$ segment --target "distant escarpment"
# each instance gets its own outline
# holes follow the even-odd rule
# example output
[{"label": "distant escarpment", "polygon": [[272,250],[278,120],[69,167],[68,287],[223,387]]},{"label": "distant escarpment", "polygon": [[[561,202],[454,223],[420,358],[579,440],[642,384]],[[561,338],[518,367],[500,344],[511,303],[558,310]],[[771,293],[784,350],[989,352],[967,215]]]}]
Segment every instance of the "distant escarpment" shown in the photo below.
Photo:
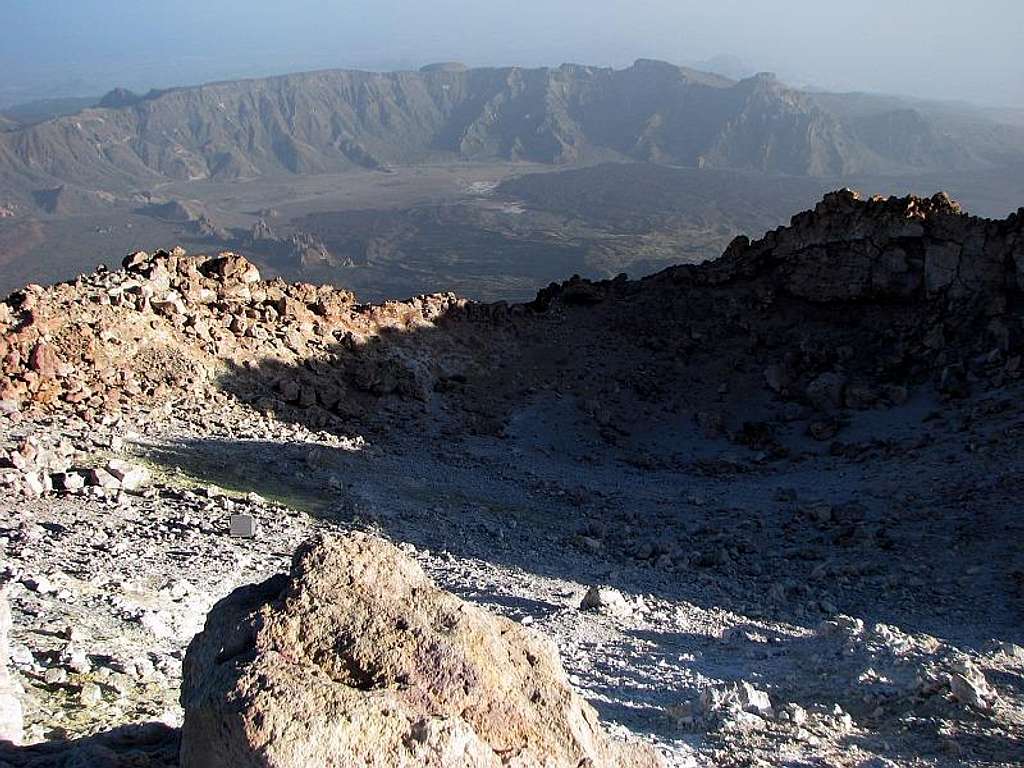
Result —
[{"label": "distant escarpment", "polygon": [[922,114],[896,106],[867,113],[843,110],[842,96],[828,101],[788,88],[767,73],[738,82],[660,62],[642,60],[624,70],[573,65],[536,69],[506,68],[471,69],[451,64],[429,66],[418,72],[377,73],[335,70],[156,91],[140,97],[125,91],[113,92],[95,108],[0,134],[0,189],[25,197],[32,191],[71,185],[120,193],[168,180],[228,180],[272,174],[315,174],[356,168],[387,169],[389,165],[435,159],[510,160],[557,163],[611,159],[637,159],[699,167],[721,167],[810,176],[973,167],[1024,149],[1008,136],[998,148],[938,129]]}]

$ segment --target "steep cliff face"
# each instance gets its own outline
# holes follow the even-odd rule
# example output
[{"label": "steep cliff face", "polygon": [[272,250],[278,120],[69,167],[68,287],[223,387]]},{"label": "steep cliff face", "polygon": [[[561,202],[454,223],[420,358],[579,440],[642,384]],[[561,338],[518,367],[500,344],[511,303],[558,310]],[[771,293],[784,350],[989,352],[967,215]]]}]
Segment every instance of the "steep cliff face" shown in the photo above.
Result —
[{"label": "steep cliff face", "polygon": [[174,89],[142,96],[120,94],[75,115],[0,134],[0,184],[14,192],[71,184],[118,192],[168,179],[236,179],[276,173],[323,173],[357,167],[378,168],[430,158],[497,159],[560,163],[596,158],[627,157],[696,166],[740,168],[807,176],[953,166],[979,160],[954,149],[956,142],[937,133],[926,119],[911,111],[886,118],[843,119],[766,74],[738,82],[658,62],[640,61],[624,71],[565,64],[555,69],[430,69],[420,72],[327,71]]}]

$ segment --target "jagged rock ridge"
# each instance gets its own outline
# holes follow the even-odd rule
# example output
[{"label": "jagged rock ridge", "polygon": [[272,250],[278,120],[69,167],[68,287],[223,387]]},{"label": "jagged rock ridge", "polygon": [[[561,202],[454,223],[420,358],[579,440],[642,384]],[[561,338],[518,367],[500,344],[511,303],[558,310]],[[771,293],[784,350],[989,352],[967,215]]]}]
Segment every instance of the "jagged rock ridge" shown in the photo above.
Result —
[{"label": "jagged rock ridge", "polygon": [[[705,265],[672,268],[644,280],[595,283],[577,279],[545,289],[531,305],[475,304],[448,294],[375,305],[360,305],[351,293],[330,287],[261,280],[257,269],[239,255],[190,256],[179,250],[129,256],[124,272],[102,272],[50,288],[30,287],[0,304],[0,358],[5,378],[0,393],[5,409],[71,407],[90,419],[146,399],[155,403],[220,388],[227,376],[250,397],[307,409],[320,420],[364,413],[375,397],[396,394],[423,402],[435,396],[444,382],[473,368],[481,397],[487,388],[508,389],[510,382],[491,379],[497,364],[530,356],[545,336],[569,333],[581,367],[593,362],[586,353],[621,338],[622,352],[594,364],[630,366],[634,353],[656,343],[677,360],[739,343],[752,361],[774,357],[784,338],[801,347],[798,335],[849,338],[847,360],[836,359],[837,350],[790,352],[779,362],[792,380],[801,366],[824,374],[839,366],[846,381],[861,360],[864,375],[898,387],[942,375],[950,388],[974,375],[971,370],[1019,372],[1022,329],[1019,302],[1024,263],[1021,213],[999,222],[966,216],[944,196],[865,201],[841,191],[756,243],[739,238],[719,260]],[[525,332],[513,343],[504,337],[509,325]],[[487,342],[473,353],[465,346],[480,338]],[[570,376],[571,363],[551,375]],[[657,386],[672,391],[670,374]]]}]

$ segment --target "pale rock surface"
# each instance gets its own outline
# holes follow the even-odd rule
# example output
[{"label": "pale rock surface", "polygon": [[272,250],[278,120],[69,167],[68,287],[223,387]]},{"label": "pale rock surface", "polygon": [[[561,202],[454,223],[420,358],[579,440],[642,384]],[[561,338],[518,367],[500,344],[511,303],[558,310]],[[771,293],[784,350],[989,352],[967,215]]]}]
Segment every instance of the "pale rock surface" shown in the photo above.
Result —
[{"label": "pale rock surface", "polygon": [[965,659],[955,665],[949,676],[950,690],[954,698],[959,702],[980,710],[989,710],[998,699],[998,694],[988,683],[983,672],[969,660]]},{"label": "pale rock surface", "polygon": [[580,606],[581,610],[596,611],[615,616],[626,617],[632,615],[633,608],[619,590],[609,587],[593,586],[587,592],[581,602]]},{"label": "pale rock surface", "polygon": [[11,616],[7,600],[6,589],[0,589],[0,741],[7,741],[17,744],[21,744],[23,727],[23,712],[19,696],[20,688],[10,675],[7,665],[10,659],[9,636]]},{"label": "pale rock surface", "polygon": [[666,712],[669,718],[681,726],[690,726],[699,722],[728,724],[757,725],[757,718],[773,718],[774,712],[769,695],[746,681],[742,681],[712,685],[705,688],[697,699],[669,707]]}]

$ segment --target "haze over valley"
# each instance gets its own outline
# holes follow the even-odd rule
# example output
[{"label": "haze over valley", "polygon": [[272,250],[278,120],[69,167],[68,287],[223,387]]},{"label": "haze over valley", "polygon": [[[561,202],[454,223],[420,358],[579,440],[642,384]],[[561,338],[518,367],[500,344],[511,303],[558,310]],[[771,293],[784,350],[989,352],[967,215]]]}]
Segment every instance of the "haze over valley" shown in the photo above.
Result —
[{"label": "haze over valley", "polygon": [[421,71],[385,73],[334,70],[148,92],[113,91],[93,106],[49,105],[64,115],[25,114],[0,135],[0,260],[5,266],[0,288],[67,278],[117,252],[156,242],[209,250],[244,249],[272,274],[345,284],[371,300],[453,287],[474,298],[520,300],[566,273],[603,278],[623,271],[643,275],[669,264],[717,257],[734,235],[773,228],[832,188],[854,186],[883,195],[948,189],[975,212],[998,217],[1014,209],[1021,191],[1024,127],[979,109],[889,97],[802,92],[764,72],[739,81],[658,61],[642,60],[625,69],[587,67],[471,69],[454,63],[426,66]]}]

